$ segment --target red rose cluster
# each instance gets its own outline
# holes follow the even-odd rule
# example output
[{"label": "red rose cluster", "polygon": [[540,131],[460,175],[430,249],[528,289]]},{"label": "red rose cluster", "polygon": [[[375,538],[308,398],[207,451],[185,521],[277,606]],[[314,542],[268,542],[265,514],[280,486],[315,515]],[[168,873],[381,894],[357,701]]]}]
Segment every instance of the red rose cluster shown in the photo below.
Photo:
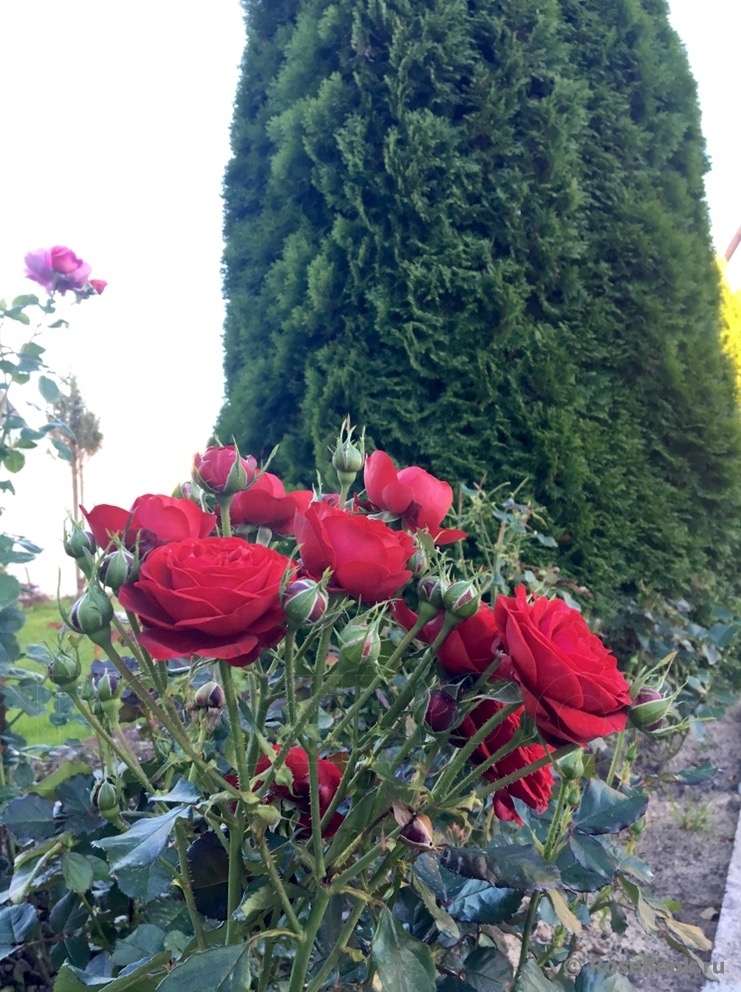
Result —
[{"label": "red rose cluster", "polygon": [[[530,602],[522,585],[512,597],[499,596],[493,607],[482,603],[477,612],[453,629],[436,651],[443,670],[453,679],[490,672],[489,681],[514,681],[522,694],[523,709],[503,721],[474,752],[471,760],[479,764],[499,750],[514,735],[524,711],[534,722],[547,748],[570,743],[586,746],[589,741],[625,729],[631,697],[628,683],[619,671],[615,657],[589,629],[582,615],[561,600],[535,596]],[[535,809],[541,809],[550,794],[550,770],[544,767],[506,788],[507,797],[496,793],[495,812],[504,819],[517,818],[510,796],[516,796]],[[543,756],[547,752],[541,744],[517,748],[494,765],[484,776],[493,781]],[[486,699],[465,717],[450,739],[463,743],[493,715],[500,703]],[[401,602],[395,604],[395,618],[405,629],[412,629],[417,616]],[[441,631],[444,617],[441,613],[423,628],[420,637],[431,644]]]}]

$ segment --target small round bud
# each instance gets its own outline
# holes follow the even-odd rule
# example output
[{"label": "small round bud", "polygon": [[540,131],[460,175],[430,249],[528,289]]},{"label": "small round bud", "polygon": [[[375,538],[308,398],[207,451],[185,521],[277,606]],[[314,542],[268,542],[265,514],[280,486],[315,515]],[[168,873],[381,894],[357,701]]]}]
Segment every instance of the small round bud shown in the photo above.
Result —
[{"label": "small round bud", "polygon": [[361,450],[348,440],[338,445],[335,449],[332,458],[332,465],[338,472],[351,474],[354,476],[362,469],[364,462],[364,456]]},{"label": "small round bud", "polygon": [[209,681],[198,688],[194,696],[193,703],[196,708],[213,709],[223,709],[226,704],[226,698],[223,688],[217,683],[213,681]]},{"label": "small round bud", "polygon": [[356,665],[374,664],[380,656],[381,640],[375,625],[368,626],[357,623],[350,623],[337,635],[340,648],[340,660]]},{"label": "small round bud", "polygon": [[326,592],[319,583],[307,578],[302,578],[292,582],[287,586],[283,595],[283,607],[290,627],[297,627],[315,623],[323,617],[329,605],[329,599]]},{"label": "small round bud", "polygon": [[557,764],[559,774],[568,781],[577,781],[584,775],[584,763],[582,751],[577,750],[559,758]]},{"label": "small round bud", "polygon": [[437,613],[444,608],[443,594],[447,586],[443,579],[431,575],[421,578],[417,585],[417,591],[420,603],[426,603],[433,607]]},{"label": "small round bud", "polygon": [[101,562],[98,575],[101,582],[117,593],[121,586],[127,582],[134,581],[138,572],[138,564],[132,554],[124,549],[120,548],[106,555]]},{"label": "small round bud", "polygon": [[406,845],[417,850],[431,850],[435,848],[432,822],[428,816],[424,814],[417,814],[402,828],[399,837]]},{"label": "small round bud", "polygon": [[106,703],[116,699],[120,685],[120,679],[118,674],[109,671],[105,671],[98,680],[95,687],[97,700],[101,703]]},{"label": "small round bud", "polygon": [[79,524],[75,523],[70,533],[65,534],[63,545],[66,554],[75,559],[81,559],[87,556],[91,556],[97,551],[97,544],[94,537],[90,532],[83,530]]},{"label": "small round bud", "polygon": [[119,810],[119,796],[118,789],[115,783],[112,779],[106,778],[96,784],[93,788],[90,796],[92,805],[100,814],[106,818],[115,818]]},{"label": "small round bud", "polygon": [[629,709],[628,713],[631,724],[640,730],[650,733],[659,729],[666,724],[666,717],[672,705],[672,699],[664,697],[662,693],[650,686],[643,686],[639,691],[633,703]]},{"label": "small round bud", "polygon": [[429,564],[426,556],[422,549],[417,549],[410,558],[407,564],[407,568],[411,571],[414,578],[420,578],[425,575]]},{"label": "small round bud", "polygon": [[69,626],[78,633],[83,633],[92,638],[98,635],[108,632],[113,615],[113,608],[109,598],[97,584],[91,584],[85,594],[74,603],[69,615]]},{"label": "small round bud", "polygon": [[446,611],[453,616],[460,619],[466,619],[475,615],[479,608],[481,599],[480,594],[475,585],[467,580],[460,580],[451,584],[443,593],[443,600]]},{"label": "small round bud", "polygon": [[58,654],[50,664],[48,670],[48,674],[51,681],[58,686],[67,686],[76,682],[81,674],[81,664],[79,658],[66,654]]},{"label": "small round bud", "polygon": [[433,733],[441,733],[447,731],[456,721],[458,709],[457,702],[447,691],[441,689],[431,690],[424,720],[426,725]]}]

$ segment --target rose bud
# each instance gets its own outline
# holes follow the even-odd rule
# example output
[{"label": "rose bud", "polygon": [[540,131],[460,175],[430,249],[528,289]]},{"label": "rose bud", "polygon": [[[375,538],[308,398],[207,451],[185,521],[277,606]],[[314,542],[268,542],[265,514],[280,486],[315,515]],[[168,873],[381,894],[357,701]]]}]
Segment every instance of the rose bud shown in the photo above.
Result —
[{"label": "rose bud", "polygon": [[473,583],[467,580],[461,580],[453,583],[443,592],[443,601],[447,613],[461,620],[472,617],[478,610],[481,598],[479,592]]},{"label": "rose bud", "polygon": [[65,534],[63,545],[66,554],[75,559],[83,559],[94,554],[98,548],[94,536],[90,532],[83,530],[81,526],[77,523],[73,523],[72,531]]},{"label": "rose bud", "polygon": [[110,635],[109,630],[114,611],[109,598],[97,584],[91,584],[85,594],[74,603],[69,615],[69,625],[75,632],[85,634],[97,644],[97,640],[107,640]]},{"label": "rose bud", "polygon": [[416,814],[402,829],[398,838],[408,846],[416,850],[433,850],[435,847],[433,835],[433,828],[430,818],[424,814]]},{"label": "rose bud", "polygon": [[456,721],[458,709],[456,700],[447,692],[441,689],[431,690],[424,720],[426,725],[433,733],[441,733],[448,730]]},{"label": "rose bud", "polygon": [[362,468],[365,462],[364,441],[362,436],[358,447],[352,442],[352,434],[355,428],[349,427],[349,417],[342,425],[336,446],[332,455],[332,464],[337,473],[341,486],[346,487],[353,482],[357,474]]},{"label": "rose bud", "polygon": [[629,719],[633,726],[645,732],[650,733],[659,729],[666,723],[666,717],[673,703],[673,697],[666,698],[655,688],[648,686],[643,686],[639,691],[633,703],[628,710]]},{"label": "rose bud", "polygon": [[112,589],[115,594],[124,583],[136,580],[138,572],[138,563],[132,554],[122,548],[111,552],[104,557],[100,565],[98,576],[102,583]]},{"label": "rose bud", "polygon": [[427,557],[422,549],[417,549],[407,563],[407,567],[412,573],[414,578],[420,578],[424,576],[429,566]]},{"label": "rose bud", "polygon": [[307,578],[302,578],[291,582],[286,588],[283,594],[283,606],[289,626],[294,627],[315,623],[323,617],[329,605],[329,600],[326,592],[318,582]]},{"label": "rose bud", "polygon": [[376,625],[367,626],[357,623],[350,623],[337,635],[340,647],[340,657],[342,661],[357,665],[374,664],[380,656],[381,642]]},{"label": "rose bud", "polygon": [[104,703],[117,699],[120,680],[118,674],[106,670],[98,680],[96,686],[96,697],[99,702]]},{"label": "rose bud", "polygon": [[48,670],[48,674],[51,681],[55,684],[61,687],[71,685],[77,681],[81,673],[81,664],[79,658],[66,654],[58,654],[50,664]]},{"label": "rose bud", "polygon": [[582,750],[576,750],[561,757],[557,762],[558,771],[561,776],[568,781],[577,781],[584,775],[584,764]]},{"label": "rose bud", "polygon": [[253,456],[249,455],[245,458],[240,457],[236,445],[210,447],[202,454],[198,454],[194,457],[193,470],[193,480],[203,489],[215,495],[233,495],[247,489],[255,479],[257,472],[257,462]]},{"label": "rose bud", "polygon": [[115,819],[119,811],[119,795],[117,787],[113,780],[106,778],[95,785],[91,791],[90,797],[92,805],[101,815],[107,819]]},{"label": "rose bud", "polygon": [[213,681],[209,681],[198,688],[194,696],[193,703],[196,708],[213,709],[223,709],[226,704],[226,698],[223,688],[217,683]]},{"label": "rose bud", "polygon": [[417,590],[420,606],[420,613],[422,604],[427,604],[432,607],[438,612],[444,608],[444,601],[443,596],[447,585],[443,579],[433,576],[424,576],[418,583]]}]

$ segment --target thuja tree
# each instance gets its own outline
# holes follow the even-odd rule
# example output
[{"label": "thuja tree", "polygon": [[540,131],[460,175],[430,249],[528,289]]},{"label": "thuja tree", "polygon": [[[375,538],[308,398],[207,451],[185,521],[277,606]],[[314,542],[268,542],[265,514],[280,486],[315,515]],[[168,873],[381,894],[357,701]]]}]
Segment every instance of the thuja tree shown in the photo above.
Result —
[{"label": "thuja tree", "polygon": [[323,426],[350,412],[403,463],[415,461],[452,480],[529,482],[534,496],[550,508],[566,564],[599,589],[609,590],[642,576],[665,589],[686,581],[712,554],[714,566],[732,554],[736,538],[739,436],[730,369],[719,347],[718,287],[701,190],[705,162],[694,83],[662,0],[535,1],[286,0],[246,3],[249,37],[233,126],[234,156],[227,172],[225,286],[229,302],[225,335],[227,398],[217,431],[259,456],[280,444],[278,463],[287,478],[300,478],[328,446]]}]

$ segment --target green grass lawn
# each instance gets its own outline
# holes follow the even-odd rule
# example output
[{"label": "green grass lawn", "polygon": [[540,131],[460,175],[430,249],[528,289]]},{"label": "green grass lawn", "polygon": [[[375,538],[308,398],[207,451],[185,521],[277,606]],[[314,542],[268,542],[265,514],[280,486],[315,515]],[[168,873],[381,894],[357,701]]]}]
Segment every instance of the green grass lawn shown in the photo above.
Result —
[{"label": "green grass lawn", "polygon": [[[49,718],[50,703],[46,703],[47,714],[43,715],[30,715],[10,706],[7,717],[11,730],[25,739],[29,746],[60,745],[69,739],[89,736],[90,732],[86,730],[85,725],[74,719],[63,725],[54,725]],[[58,631],[62,620],[57,602],[54,600],[25,608],[26,623],[17,636],[23,648],[29,645],[45,645],[52,651],[58,646]],[[86,674],[93,659],[94,646],[85,638],[80,645],[80,656],[83,666],[83,676]],[[16,663],[16,667],[46,675],[46,666],[28,657],[23,657]],[[46,678],[40,685],[40,690],[36,693],[38,705],[43,705],[44,689],[56,694],[57,688]],[[70,601],[62,604],[67,609],[72,605]]]}]

